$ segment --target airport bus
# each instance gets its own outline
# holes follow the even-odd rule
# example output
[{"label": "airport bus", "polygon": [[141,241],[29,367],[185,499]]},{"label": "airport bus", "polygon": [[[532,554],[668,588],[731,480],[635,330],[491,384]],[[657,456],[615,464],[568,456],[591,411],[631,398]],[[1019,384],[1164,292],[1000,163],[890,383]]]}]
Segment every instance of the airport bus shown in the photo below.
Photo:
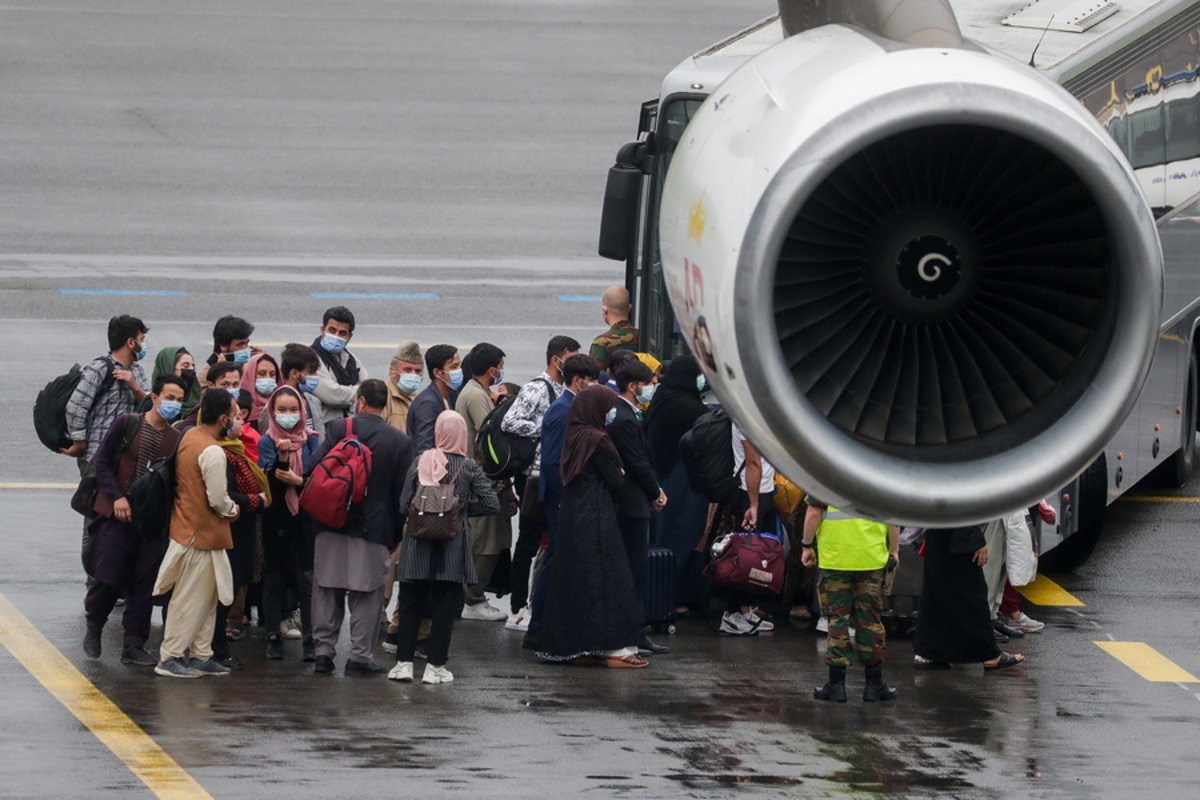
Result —
[{"label": "airport bus", "polygon": [[[1133,410],[1097,459],[1049,500],[1060,511],[1054,528],[1038,524],[1037,534],[1044,570],[1070,570],[1087,560],[1097,542],[1106,506],[1149,475],[1180,487],[1190,478],[1194,466],[1198,384],[1196,328],[1200,313],[1200,79],[1200,3],[1122,0],[1119,8],[1103,0],[1085,5],[1103,12],[1080,16],[1068,30],[1058,30],[1053,19],[1040,28],[1016,27],[1003,19],[1015,4],[993,0],[951,0],[963,37],[982,49],[1030,66],[1065,89],[1107,130],[1129,162],[1157,222],[1162,249],[1164,289],[1160,331],[1149,375]],[[637,138],[621,148],[608,180],[600,240],[601,255],[624,261],[642,348],[665,360],[689,347],[671,303],[660,248],[660,212],[665,178],[691,121],[709,97],[740,66],[784,40],[784,25],[776,14],[688,57],[665,77],[658,97],[643,104],[637,118]]]}]

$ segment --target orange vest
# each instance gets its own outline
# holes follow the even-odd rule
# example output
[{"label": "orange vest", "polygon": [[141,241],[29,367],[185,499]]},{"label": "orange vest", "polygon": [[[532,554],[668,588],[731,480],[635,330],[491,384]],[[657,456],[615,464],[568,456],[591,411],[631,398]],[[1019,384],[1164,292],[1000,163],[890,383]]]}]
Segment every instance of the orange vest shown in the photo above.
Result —
[{"label": "orange vest", "polygon": [[196,427],[187,431],[180,441],[175,460],[176,489],[169,530],[172,539],[180,544],[202,550],[232,549],[233,545],[230,523],[215,512],[208,503],[207,494],[199,463],[199,456],[208,446],[219,446],[216,439],[203,429]]}]

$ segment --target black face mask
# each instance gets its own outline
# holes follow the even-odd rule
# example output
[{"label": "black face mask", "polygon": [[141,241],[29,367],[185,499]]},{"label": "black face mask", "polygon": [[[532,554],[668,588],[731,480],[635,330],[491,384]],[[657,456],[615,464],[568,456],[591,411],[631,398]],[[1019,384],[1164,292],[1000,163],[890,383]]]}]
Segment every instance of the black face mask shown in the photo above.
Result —
[{"label": "black face mask", "polygon": [[196,369],[182,369],[180,375],[189,385],[195,383],[196,379]]}]

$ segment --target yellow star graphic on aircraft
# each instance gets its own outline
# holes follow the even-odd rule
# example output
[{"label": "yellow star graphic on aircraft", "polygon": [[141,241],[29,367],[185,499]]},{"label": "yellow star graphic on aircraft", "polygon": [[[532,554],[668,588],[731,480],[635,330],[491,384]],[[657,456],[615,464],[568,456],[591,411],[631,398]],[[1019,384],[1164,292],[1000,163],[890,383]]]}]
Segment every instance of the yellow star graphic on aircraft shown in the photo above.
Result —
[{"label": "yellow star graphic on aircraft", "polygon": [[689,216],[688,227],[688,237],[695,240],[699,244],[701,241],[706,225],[708,213],[704,204],[704,194],[692,205]]}]

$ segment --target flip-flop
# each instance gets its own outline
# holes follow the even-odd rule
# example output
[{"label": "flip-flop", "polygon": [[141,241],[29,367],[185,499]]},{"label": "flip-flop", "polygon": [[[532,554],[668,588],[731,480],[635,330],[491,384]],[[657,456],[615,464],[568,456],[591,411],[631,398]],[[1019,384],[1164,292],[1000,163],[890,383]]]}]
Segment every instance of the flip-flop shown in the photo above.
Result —
[{"label": "flip-flop", "polygon": [[984,667],[985,671],[993,671],[1012,667],[1023,663],[1025,659],[1023,655],[1015,655],[1002,651],[996,663],[991,665],[984,663]]},{"label": "flip-flop", "polygon": [[604,666],[609,668],[628,669],[638,669],[648,667],[650,662],[648,660],[637,655],[630,655],[623,657],[608,657],[604,662]]},{"label": "flip-flop", "polygon": [[951,669],[951,663],[932,660],[919,655],[914,655],[914,669],[933,670],[947,670]]}]

